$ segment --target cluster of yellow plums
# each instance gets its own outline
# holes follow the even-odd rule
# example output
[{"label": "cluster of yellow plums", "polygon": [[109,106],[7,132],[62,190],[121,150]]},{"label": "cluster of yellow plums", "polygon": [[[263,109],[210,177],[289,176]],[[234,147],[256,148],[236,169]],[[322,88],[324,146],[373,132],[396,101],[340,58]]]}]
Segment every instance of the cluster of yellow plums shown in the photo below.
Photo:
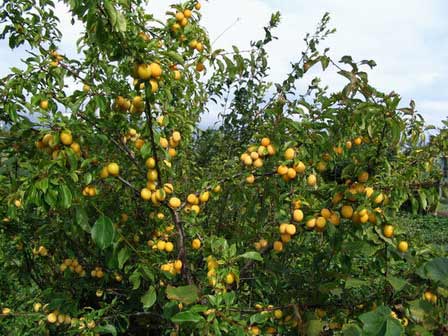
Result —
[{"label": "cluster of yellow plums", "polygon": [[[51,154],[53,159],[57,159],[59,156],[61,148],[57,143],[52,133],[47,133],[39,140],[35,142],[36,148],[40,149],[45,150],[50,154]],[[59,135],[59,143],[67,147],[70,147],[75,154],[79,156],[82,154],[80,144],[74,141],[73,140],[73,136],[70,130],[62,130]]]},{"label": "cluster of yellow plums", "polygon": [[[259,146],[255,145],[249,147],[246,152],[242,153],[240,158],[242,162],[246,167],[250,167],[259,168],[263,167],[264,161],[263,163],[263,158],[267,156],[271,156],[275,155],[276,151],[275,147],[271,144],[271,140],[266,137],[261,140],[261,144]],[[253,181],[251,182],[248,183],[253,183]]]},{"label": "cluster of yellow plums", "polygon": [[174,260],[176,261],[166,263],[161,265],[160,269],[165,272],[171,273],[171,274],[175,275],[180,273],[182,269],[183,265],[181,260]]},{"label": "cluster of yellow plums", "polygon": [[89,185],[87,186],[85,186],[82,191],[82,195],[88,197],[93,197],[97,195],[97,188],[95,186]]},{"label": "cluster of yellow plums", "polygon": [[91,271],[91,277],[97,278],[99,279],[103,278],[105,274],[102,268],[103,267],[97,266]]},{"label": "cluster of yellow plums", "polygon": [[42,245],[37,248],[33,248],[33,255],[39,255],[44,257],[48,256],[48,251],[46,247]]},{"label": "cluster of yellow plums", "polygon": [[84,277],[86,274],[86,272],[83,267],[78,261],[77,259],[66,258],[60,265],[59,268],[61,272],[65,272],[66,269],[68,269],[73,272],[77,273],[80,277]]}]

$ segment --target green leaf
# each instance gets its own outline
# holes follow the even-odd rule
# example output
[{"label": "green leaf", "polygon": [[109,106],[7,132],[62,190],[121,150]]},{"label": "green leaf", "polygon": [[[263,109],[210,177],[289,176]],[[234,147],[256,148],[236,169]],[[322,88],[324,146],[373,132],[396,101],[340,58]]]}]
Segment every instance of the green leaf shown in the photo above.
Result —
[{"label": "green leaf", "polygon": [[363,335],[368,336],[399,336],[403,335],[404,330],[399,320],[391,317],[391,311],[388,307],[380,306],[376,310],[362,314],[359,318],[363,323]]},{"label": "green leaf", "polygon": [[174,323],[183,323],[187,322],[198,323],[205,320],[204,319],[201,315],[197,314],[199,313],[195,313],[188,311],[184,311],[186,312],[180,312],[175,315],[170,320]]},{"label": "green leaf", "polygon": [[243,258],[248,259],[259,261],[263,261],[263,259],[259,252],[254,251],[251,251],[244,253],[240,255],[239,254],[239,258]]},{"label": "green leaf", "polygon": [[131,250],[126,247],[124,247],[119,251],[118,256],[118,268],[121,269],[122,269],[124,265],[131,255]]},{"label": "green leaf", "polygon": [[195,302],[198,300],[199,296],[199,292],[198,288],[194,285],[191,285],[179,287],[175,287],[168,285],[166,292],[167,298],[170,300],[174,300],[179,301],[186,304],[190,304]]},{"label": "green leaf", "polygon": [[132,289],[135,290],[139,288],[141,283],[141,275],[138,271],[134,271],[129,277],[129,281],[132,283],[133,287]]},{"label": "green leaf", "polygon": [[149,308],[153,306],[156,301],[156,299],[157,297],[155,288],[152,285],[145,294],[141,297],[141,301],[143,305],[144,308]]},{"label": "green leaf", "polygon": [[114,240],[115,234],[115,230],[112,221],[109,217],[103,215],[103,216],[99,217],[92,228],[91,233],[92,238],[97,245],[100,249],[104,249],[110,246]]},{"label": "green leaf", "polygon": [[87,232],[91,232],[91,228],[89,223],[89,219],[87,213],[85,209],[81,207],[77,207],[75,213],[76,222],[83,230]]},{"label": "green leaf", "polygon": [[342,332],[344,336],[362,336],[362,331],[360,327],[358,325],[354,324],[345,324],[342,329]]},{"label": "green leaf", "polygon": [[60,204],[62,207],[66,209],[70,207],[72,202],[72,194],[70,190],[67,185],[63,184],[59,186],[59,193],[60,199],[59,197]]},{"label": "green leaf", "polygon": [[419,299],[416,300],[408,302],[410,315],[411,315],[412,319],[419,323],[423,322],[426,318],[426,317],[431,315],[433,314],[433,310],[434,308],[432,304],[427,301]]},{"label": "green leaf", "polygon": [[352,278],[348,278],[345,283],[345,288],[347,289],[354,288],[358,288],[369,285],[369,282],[362,280]]},{"label": "green leaf", "polygon": [[323,329],[324,325],[322,321],[320,320],[310,320],[307,322],[306,335],[309,336],[319,336],[321,333]]},{"label": "green leaf", "polygon": [[405,286],[409,284],[406,280],[392,276],[388,276],[387,279],[388,281],[394,289],[397,292],[401,291]]},{"label": "green leaf", "polygon": [[109,325],[95,327],[94,331],[101,334],[110,334],[114,336],[118,335],[117,334],[117,331],[115,327],[115,326],[109,324]]},{"label": "green leaf", "polygon": [[425,279],[429,279],[440,283],[448,287],[448,258],[441,257],[437,257],[429,261],[417,270],[417,274],[421,277]]},{"label": "green leaf", "polygon": [[117,11],[116,13],[117,15],[117,21],[115,26],[113,27],[119,32],[125,32],[127,28],[127,24],[125,16],[120,12]]}]

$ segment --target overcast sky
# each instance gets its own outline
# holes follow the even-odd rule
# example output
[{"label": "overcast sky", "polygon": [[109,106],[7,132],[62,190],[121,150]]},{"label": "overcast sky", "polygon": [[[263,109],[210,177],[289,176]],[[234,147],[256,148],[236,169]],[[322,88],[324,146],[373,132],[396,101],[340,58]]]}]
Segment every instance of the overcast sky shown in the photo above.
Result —
[{"label": "overcast sky", "polygon": [[[338,30],[325,43],[331,50],[329,55],[337,59],[344,55],[352,55],[355,60],[374,59],[378,66],[369,74],[373,85],[384,91],[396,91],[403,96],[403,106],[412,99],[416,100],[417,108],[428,123],[439,126],[448,115],[448,21],[445,17],[448,13],[448,0],[378,0],[374,1],[348,0],[213,0],[203,3],[203,24],[208,30],[213,42],[227,27],[233,26],[215,42],[214,48],[229,48],[235,44],[241,49],[247,49],[250,41],[263,37],[263,27],[269,20],[271,13],[278,10],[282,13],[282,23],[275,33],[278,38],[269,48],[272,81],[281,81],[289,69],[290,62],[299,56],[304,44],[303,39],[306,32],[312,32],[324,13],[329,12],[332,19],[330,24]],[[69,14],[64,6],[58,6],[58,13],[64,38],[61,50],[70,56],[75,56],[75,42],[81,29],[80,25],[71,26]],[[6,41],[0,41],[0,76],[5,75],[11,66],[19,66],[19,58],[24,56],[23,50],[10,52]],[[172,1],[160,0],[149,0],[147,8],[161,18]],[[335,90],[340,89],[343,82],[333,75],[323,77],[323,81]],[[217,117],[212,113],[203,117],[202,126],[210,125]]]}]

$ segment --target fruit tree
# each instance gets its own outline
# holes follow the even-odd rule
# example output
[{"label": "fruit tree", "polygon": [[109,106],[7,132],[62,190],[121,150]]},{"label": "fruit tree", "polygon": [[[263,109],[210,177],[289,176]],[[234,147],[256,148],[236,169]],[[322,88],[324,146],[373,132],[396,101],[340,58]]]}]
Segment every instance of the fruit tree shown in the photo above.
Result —
[{"label": "fruit tree", "polygon": [[[446,136],[427,144],[424,122],[412,103],[404,107],[397,92],[383,93],[370,84],[367,71],[376,65],[372,60],[355,61],[349,55],[336,62],[323,45],[334,31],[329,26],[329,14],[324,15],[313,34],[305,35],[306,46],[282,83],[270,83],[267,49],[281,16],[273,13],[262,40],[252,42],[248,51],[213,50],[206,30],[200,25],[201,3],[192,0],[169,7],[163,20],[156,19],[140,0],[65,1],[73,18],[85,28],[76,43],[78,58],[68,57],[60,47],[61,34],[53,0],[17,0],[1,4],[2,36],[13,50],[22,45],[29,51],[23,69],[14,68],[0,83],[1,156],[0,297],[0,333],[7,335],[400,335],[441,335],[447,332],[448,261],[446,251],[412,240],[398,214],[401,208],[425,211],[437,203],[440,174],[436,159],[446,152]],[[315,75],[320,71],[335,72],[346,79],[346,85],[331,93]],[[206,130],[198,128],[199,119],[207,109],[220,110],[220,126]]]}]

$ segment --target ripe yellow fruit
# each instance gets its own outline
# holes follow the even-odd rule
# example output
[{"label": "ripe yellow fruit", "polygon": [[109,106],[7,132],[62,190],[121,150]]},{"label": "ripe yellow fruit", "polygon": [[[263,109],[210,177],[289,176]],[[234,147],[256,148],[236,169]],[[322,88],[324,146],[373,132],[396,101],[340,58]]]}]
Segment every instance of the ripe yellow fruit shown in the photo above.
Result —
[{"label": "ripe yellow fruit", "polygon": [[171,197],[173,198],[170,198],[169,202],[169,206],[174,209],[179,208],[181,204],[181,203],[180,199],[176,197]]},{"label": "ripe yellow fruit", "polygon": [[9,315],[11,313],[11,309],[6,307],[2,309],[2,314],[5,315]]},{"label": "ripe yellow fruit", "polygon": [[82,89],[85,93],[86,92],[90,91],[90,86],[86,84],[84,84]]},{"label": "ripe yellow fruit", "polygon": [[291,239],[291,235],[290,235],[286,233],[285,234],[281,234],[281,241],[284,243],[288,243]]},{"label": "ripe yellow fruit", "polygon": [[147,177],[148,181],[155,182],[153,181],[157,181],[158,177],[158,173],[156,169],[149,169],[147,173]]},{"label": "ripe yellow fruit", "polygon": [[338,155],[342,155],[343,153],[343,148],[340,146],[336,146],[338,147],[334,147],[334,152]]},{"label": "ripe yellow fruit", "polygon": [[52,323],[56,323],[57,319],[57,317],[56,313],[53,312],[47,315],[47,320],[48,322],[54,324]]},{"label": "ripe yellow fruit", "polygon": [[299,209],[295,209],[293,213],[293,217],[294,221],[299,222],[303,220],[304,216],[303,211]]},{"label": "ripe yellow fruit", "polygon": [[186,18],[190,18],[192,15],[192,11],[189,9],[185,9],[183,13],[183,14],[185,17]]},{"label": "ripe yellow fruit", "polygon": [[195,8],[196,10],[200,10],[202,6],[201,5],[198,1],[195,5]]},{"label": "ripe yellow fruit", "polygon": [[262,146],[267,147],[269,145],[270,145],[271,142],[269,138],[268,137],[264,137],[263,139],[262,137],[261,144]]},{"label": "ripe yellow fruit", "polygon": [[176,150],[173,148],[169,148],[168,153],[170,157],[175,157],[177,154]]},{"label": "ripe yellow fruit", "polygon": [[353,215],[353,208],[349,205],[343,205],[341,209],[341,213],[342,217],[348,219],[352,217]]},{"label": "ripe yellow fruit", "polygon": [[73,151],[74,152],[77,154],[80,154],[81,153],[81,149],[79,144],[76,142],[72,142],[70,146],[70,147]]},{"label": "ripe yellow fruit", "polygon": [[407,252],[409,247],[408,242],[404,241],[400,241],[398,245],[398,250],[403,253],[406,253]]},{"label": "ripe yellow fruit", "polygon": [[48,100],[44,99],[45,100],[41,100],[39,104],[40,108],[46,110],[48,109],[49,104]]},{"label": "ripe yellow fruit", "polygon": [[146,188],[144,188],[142,189],[140,194],[142,199],[147,201],[151,199],[151,196],[152,194],[150,190]]},{"label": "ripe yellow fruit", "polygon": [[62,144],[67,145],[67,146],[72,144],[73,140],[73,139],[72,135],[70,131],[62,131],[60,135],[60,140]]},{"label": "ripe yellow fruit", "polygon": [[199,62],[199,63],[196,64],[196,71],[198,72],[202,72],[205,68],[204,64]]},{"label": "ripe yellow fruit", "polygon": [[280,175],[284,175],[288,173],[288,167],[284,165],[280,165],[279,167],[278,165],[277,172]]},{"label": "ripe yellow fruit", "polygon": [[345,143],[347,149],[351,149],[352,147],[352,142],[351,141],[347,141],[346,144]]},{"label": "ripe yellow fruit", "polygon": [[269,144],[266,148],[268,152],[269,155],[271,156],[275,155],[276,151],[274,146],[270,144],[270,146]]},{"label": "ripe yellow fruit", "polygon": [[40,303],[34,303],[33,306],[33,310],[36,312],[40,311],[40,310],[42,306],[42,304]]},{"label": "ripe yellow fruit", "polygon": [[196,49],[198,42],[197,40],[192,40],[191,42],[190,40],[189,47],[192,49]]},{"label": "ripe yellow fruit", "polygon": [[157,63],[152,63],[149,65],[151,73],[151,77],[156,78],[160,77],[162,74],[162,70],[161,66]]},{"label": "ripe yellow fruit", "polygon": [[288,168],[287,175],[289,179],[294,179],[296,176],[297,172],[292,168]]},{"label": "ripe yellow fruit", "polygon": [[321,230],[325,228],[326,226],[326,219],[324,217],[320,216],[318,218],[317,216],[316,223],[316,229]]},{"label": "ripe yellow fruit", "polygon": [[374,189],[370,187],[366,187],[364,190],[364,192],[367,198],[370,198],[374,192]]},{"label": "ripe yellow fruit", "polygon": [[243,160],[244,165],[248,166],[252,165],[253,161],[250,155],[246,155],[245,157],[244,155],[244,162]]},{"label": "ripe yellow fruit", "polygon": [[383,235],[388,238],[391,238],[394,234],[394,227],[391,225],[385,225],[383,228]]},{"label": "ripe yellow fruit", "polygon": [[323,208],[320,213],[321,213],[322,217],[327,218],[325,219],[329,219],[331,216],[331,211],[329,209],[325,208]]},{"label": "ripe yellow fruit", "polygon": [[164,148],[166,148],[170,145],[169,144],[167,139],[163,137],[161,137],[159,141],[160,145]]},{"label": "ripe yellow fruit", "polygon": [[303,162],[299,161],[298,163],[294,164],[294,166],[293,167],[296,172],[300,174],[304,173],[306,169],[306,167]]},{"label": "ripe yellow fruit", "polygon": [[175,15],[175,19],[178,21],[180,21],[184,19],[185,17],[183,13],[181,12],[177,12]]},{"label": "ripe yellow fruit", "polygon": [[250,153],[250,157],[254,160],[258,159],[259,157],[258,153],[255,151]]},{"label": "ripe yellow fruit", "polygon": [[155,80],[150,80],[151,92],[154,93],[158,91],[159,86],[157,81]]},{"label": "ripe yellow fruit", "polygon": [[261,332],[259,327],[255,326],[251,326],[249,329],[251,335],[257,336],[260,335]]},{"label": "ripe yellow fruit", "polygon": [[17,199],[15,200],[14,201],[14,205],[18,208],[19,208],[23,205],[22,204],[21,200]]},{"label": "ripe yellow fruit", "polygon": [[286,229],[288,224],[287,223],[284,223],[280,224],[279,228],[279,232],[280,234],[284,234],[286,233]]},{"label": "ripe yellow fruit", "polygon": [[312,174],[307,177],[307,182],[308,186],[312,186],[311,187],[316,185],[317,181],[317,179],[316,175]]},{"label": "ripe yellow fruit", "polygon": [[273,245],[273,247],[274,251],[279,252],[281,252],[283,249],[283,243],[280,241],[275,241]]},{"label": "ripe yellow fruit", "polygon": [[199,200],[197,196],[194,194],[189,194],[187,197],[187,201],[188,203],[196,205],[199,204]]},{"label": "ripe yellow fruit", "polygon": [[218,193],[222,191],[222,189],[220,185],[218,185],[213,188],[213,192]]},{"label": "ripe yellow fruit", "polygon": [[365,171],[361,172],[358,176],[358,180],[360,183],[364,183],[368,181],[369,176],[368,172]]},{"label": "ripe yellow fruit", "polygon": [[208,201],[210,197],[210,193],[209,191],[205,191],[200,194],[199,199],[201,203],[205,203],[208,202]]},{"label": "ripe yellow fruit", "polygon": [[178,70],[174,70],[173,72],[173,76],[175,80],[180,80],[182,77],[182,75],[180,71]]},{"label": "ripe yellow fruit", "polygon": [[174,263],[174,268],[176,271],[180,271],[181,270],[183,265],[181,260],[176,260]]},{"label": "ripe yellow fruit", "polygon": [[319,163],[318,161],[317,168],[320,173],[321,171],[321,173],[326,171],[327,167],[327,163],[322,161],[320,161]]},{"label": "ripe yellow fruit", "polygon": [[268,243],[269,242],[265,239],[260,239],[259,243],[261,247],[262,248],[263,248],[267,247]]},{"label": "ripe yellow fruit", "polygon": [[375,197],[374,202],[375,204],[379,204],[383,202],[384,198],[384,196],[381,192],[379,195]]},{"label": "ripe yellow fruit", "polygon": [[156,245],[158,250],[162,251],[165,250],[166,244],[166,242],[162,240],[159,240]]},{"label": "ripe yellow fruit", "polygon": [[181,140],[181,136],[180,132],[176,131],[174,131],[172,135],[173,140],[176,142],[180,142]]},{"label": "ripe yellow fruit", "polygon": [[[185,27],[188,23],[188,19],[187,18],[183,18],[179,23],[181,27]],[[187,38],[183,35],[181,35],[181,39],[184,40]]]},{"label": "ripe yellow fruit", "polygon": [[253,163],[254,167],[257,168],[261,168],[263,165],[263,160],[260,158],[256,159]]},{"label": "ripe yellow fruit", "polygon": [[150,79],[150,78],[152,74],[150,65],[146,64],[139,64],[138,66],[137,64],[136,74],[139,79],[146,80]]},{"label": "ripe yellow fruit", "polygon": [[253,184],[255,180],[255,176],[252,174],[250,174],[250,175],[246,177],[246,182],[249,184]]},{"label": "ripe yellow fruit", "polygon": [[293,235],[296,233],[296,226],[292,224],[287,224],[286,231],[286,233],[292,236]]},{"label": "ripe yellow fruit", "polygon": [[118,176],[119,174],[119,165],[116,163],[109,163],[107,167],[107,172],[108,170],[109,175],[114,176]]},{"label": "ripe yellow fruit", "polygon": [[191,206],[191,211],[197,214],[201,213],[200,212],[200,207],[196,204],[195,204]]},{"label": "ripe yellow fruit", "polygon": [[336,213],[332,213],[329,219],[328,219],[330,223],[331,223],[336,226],[340,224],[340,218],[338,214]]},{"label": "ripe yellow fruit", "polygon": [[148,169],[152,169],[155,168],[156,164],[156,162],[154,158],[153,157],[149,157],[146,161],[145,164]]},{"label": "ripe yellow fruit", "polygon": [[283,312],[280,310],[278,309],[274,311],[274,317],[277,319],[281,319],[283,316]]},{"label": "ripe yellow fruit", "polygon": [[362,141],[362,138],[360,137],[356,137],[358,138],[355,138],[353,142],[354,142],[355,145],[361,145]]},{"label": "ripe yellow fruit", "polygon": [[426,301],[432,301],[432,298],[433,294],[429,291],[425,291],[423,296]]},{"label": "ripe yellow fruit", "polygon": [[225,278],[225,282],[229,285],[233,284],[235,280],[235,278],[233,274],[234,273],[228,273]]},{"label": "ripe yellow fruit", "polygon": [[201,242],[198,238],[194,238],[196,239],[193,239],[192,244],[192,248],[196,250],[198,250],[201,246]]},{"label": "ripe yellow fruit", "polygon": [[306,227],[309,229],[313,229],[316,225],[316,218],[312,218],[308,219],[306,223]]},{"label": "ripe yellow fruit", "polygon": [[293,148],[290,148],[286,149],[286,150],[284,154],[284,158],[287,160],[293,160],[295,156],[295,150]]},{"label": "ripe yellow fruit", "polygon": [[172,252],[174,250],[174,246],[172,242],[166,242],[165,247],[165,251],[168,252]]}]

